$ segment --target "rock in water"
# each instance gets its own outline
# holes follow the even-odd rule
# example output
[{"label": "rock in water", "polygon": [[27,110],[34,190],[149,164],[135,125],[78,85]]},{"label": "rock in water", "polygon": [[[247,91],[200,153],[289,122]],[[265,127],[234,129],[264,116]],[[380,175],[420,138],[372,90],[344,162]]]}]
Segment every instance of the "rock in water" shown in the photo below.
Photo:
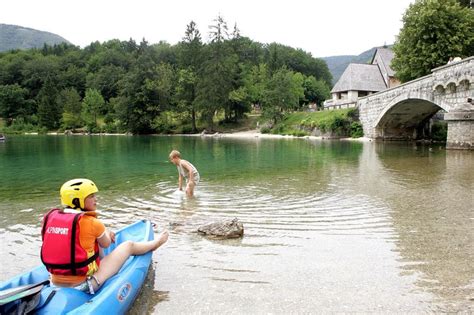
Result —
[{"label": "rock in water", "polygon": [[208,236],[219,238],[237,238],[242,237],[244,232],[243,225],[237,218],[230,220],[225,220],[204,225],[198,228],[198,233]]}]

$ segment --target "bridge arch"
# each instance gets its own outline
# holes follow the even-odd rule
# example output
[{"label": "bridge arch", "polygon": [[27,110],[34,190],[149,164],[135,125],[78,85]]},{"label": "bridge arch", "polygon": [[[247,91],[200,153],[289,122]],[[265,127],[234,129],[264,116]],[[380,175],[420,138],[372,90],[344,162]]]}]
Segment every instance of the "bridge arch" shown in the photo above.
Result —
[{"label": "bridge arch", "polygon": [[432,99],[419,95],[415,98],[410,98],[405,95],[401,95],[394,99],[383,109],[374,122],[375,130],[377,138],[392,139],[416,139],[423,134],[423,130],[427,127],[429,119],[433,116],[440,110],[448,111],[450,107],[446,104],[438,104]]}]

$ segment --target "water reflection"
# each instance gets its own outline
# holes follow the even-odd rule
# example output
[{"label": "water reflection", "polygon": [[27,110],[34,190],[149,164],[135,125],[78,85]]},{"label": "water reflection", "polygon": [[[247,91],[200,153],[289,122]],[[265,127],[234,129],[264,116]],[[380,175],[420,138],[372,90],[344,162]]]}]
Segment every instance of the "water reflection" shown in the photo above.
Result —
[{"label": "water reflection", "polygon": [[[472,310],[474,306],[471,299],[474,295],[474,236],[472,232],[474,227],[474,219],[473,215],[474,203],[472,192],[474,173],[470,171],[474,163],[474,155],[470,152],[435,150],[425,147],[417,147],[407,148],[402,145],[388,145],[380,144],[376,146],[367,145],[364,150],[364,159],[371,162],[360,164],[361,170],[367,173],[384,174],[379,182],[381,191],[371,190],[377,197],[385,201],[391,209],[390,214],[396,235],[395,243],[401,256],[402,275],[417,274],[416,284],[420,290],[428,290],[436,294],[433,311],[454,312],[461,310]],[[416,151],[414,158],[410,158],[406,152],[411,149]]]}]

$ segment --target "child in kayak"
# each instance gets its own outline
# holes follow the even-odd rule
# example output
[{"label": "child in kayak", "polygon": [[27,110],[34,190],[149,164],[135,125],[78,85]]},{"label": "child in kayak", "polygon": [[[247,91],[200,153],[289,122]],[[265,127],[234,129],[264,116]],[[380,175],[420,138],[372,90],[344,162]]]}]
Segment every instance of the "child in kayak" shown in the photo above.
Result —
[{"label": "child in kayak", "polygon": [[185,191],[188,197],[192,197],[194,194],[194,190],[195,186],[199,183],[200,179],[199,173],[193,164],[186,160],[182,159],[180,152],[176,150],[172,150],[169,155],[169,158],[172,163],[177,166],[178,172],[178,189],[182,191],[183,182],[183,178],[187,179],[186,180],[186,187]]},{"label": "child in kayak", "polygon": [[93,295],[105,281],[117,273],[128,258],[133,255],[141,255],[157,249],[168,240],[168,232],[164,231],[157,239],[145,242],[126,241],[117,246],[111,253],[104,257],[100,256],[100,249],[109,247],[115,240],[115,233],[105,227],[103,223],[98,219],[95,211],[97,206],[95,193],[99,191],[97,187],[92,181],[86,179],[73,179],[63,184],[60,190],[61,202],[65,209],[53,209],[44,216],[42,230],[42,236],[43,242],[41,250],[41,260],[51,275],[51,281],[54,285],[62,287],[71,287]]}]

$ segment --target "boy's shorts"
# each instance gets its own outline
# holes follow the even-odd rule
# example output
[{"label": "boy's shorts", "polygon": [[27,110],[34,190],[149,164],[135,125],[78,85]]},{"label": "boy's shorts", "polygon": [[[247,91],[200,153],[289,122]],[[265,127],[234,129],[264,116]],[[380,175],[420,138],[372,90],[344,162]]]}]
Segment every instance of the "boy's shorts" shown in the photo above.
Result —
[{"label": "boy's shorts", "polygon": [[[196,187],[200,181],[200,177],[199,173],[195,173],[197,174],[194,174],[194,183]],[[186,184],[190,183],[189,182],[188,178],[185,179],[187,180]]]},{"label": "boy's shorts", "polygon": [[[92,279],[93,279],[98,283],[99,287],[100,285],[95,276],[88,276],[85,281],[73,287],[72,288],[88,294],[95,294],[94,287],[93,289]],[[54,285],[52,282],[50,286],[60,288],[65,288],[62,286]]]}]

